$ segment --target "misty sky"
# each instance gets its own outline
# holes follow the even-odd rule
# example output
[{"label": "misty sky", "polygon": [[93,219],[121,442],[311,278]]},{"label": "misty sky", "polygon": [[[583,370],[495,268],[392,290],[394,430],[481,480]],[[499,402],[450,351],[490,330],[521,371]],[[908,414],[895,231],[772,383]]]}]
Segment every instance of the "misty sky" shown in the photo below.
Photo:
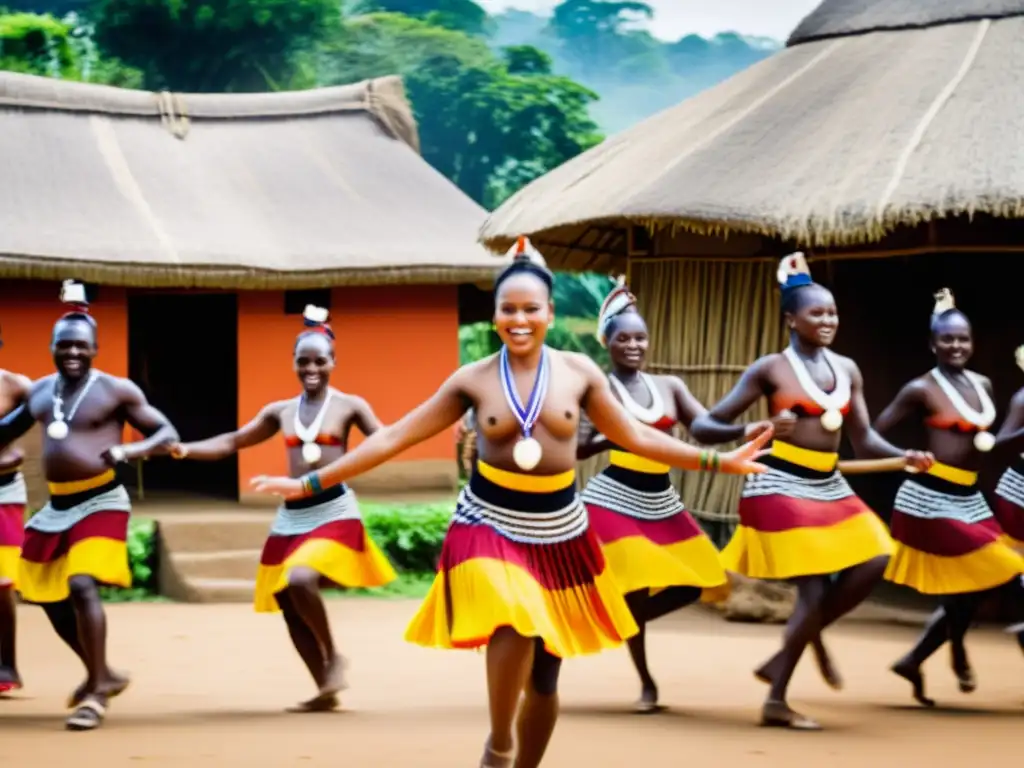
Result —
[{"label": "misty sky", "polygon": [[[802,18],[819,4],[822,0],[644,0],[656,10],[651,32],[664,39],[675,40],[686,34],[695,33],[707,36],[724,31],[734,31],[744,34],[766,36],[784,40]],[[491,13],[511,7],[543,13],[549,12],[551,8],[559,4],[559,0],[476,0]]]}]

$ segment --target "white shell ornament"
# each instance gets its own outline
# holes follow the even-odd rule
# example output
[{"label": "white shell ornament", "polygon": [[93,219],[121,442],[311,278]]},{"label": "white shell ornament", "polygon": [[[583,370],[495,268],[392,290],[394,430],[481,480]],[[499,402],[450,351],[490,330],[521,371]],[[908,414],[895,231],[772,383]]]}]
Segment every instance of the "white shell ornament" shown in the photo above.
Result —
[{"label": "white shell ornament", "polygon": [[531,471],[539,465],[543,455],[543,450],[541,444],[535,439],[531,437],[518,441],[513,448],[513,459],[516,465],[521,469],[525,471]]},{"label": "white shell ornament", "polygon": [[67,438],[70,430],[66,422],[65,421],[53,420],[47,427],[46,432],[49,437],[54,440],[61,441]]},{"label": "white shell ornament", "polygon": [[312,465],[319,461],[322,455],[322,449],[316,442],[307,442],[303,443],[301,451],[303,460],[308,464]]},{"label": "white shell ornament", "polygon": [[996,439],[989,431],[980,431],[975,434],[973,441],[974,446],[979,452],[986,453],[991,451],[995,445]]},{"label": "white shell ornament", "polygon": [[841,412],[837,409],[827,409],[822,415],[820,419],[823,428],[830,432],[836,432],[842,427],[844,420]]}]

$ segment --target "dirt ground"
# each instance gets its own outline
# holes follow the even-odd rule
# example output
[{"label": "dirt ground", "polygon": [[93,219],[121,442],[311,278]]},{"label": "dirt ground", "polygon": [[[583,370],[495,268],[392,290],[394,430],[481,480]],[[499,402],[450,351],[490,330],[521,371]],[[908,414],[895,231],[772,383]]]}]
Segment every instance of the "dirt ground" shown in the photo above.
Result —
[{"label": "dirt ground", "polygon": [[[138,604],[109,606],[111,661],[134,676],[133,687],[112,705],[105,727],[89,734],[63,731],[63,700],[83,675],[76,658],[52,635],[40,610],[25,606],[20,611],[20,665],[27,689],[0,703],[3,763],[12,766],[235,766],[279,768],[299,766],[474,768],[488,729],[482,656],[471,652],[443,652],[409,646],[402,641],[404,625],[416,607],[411,601],[338,600],[330,603],[333,624],[352,666],[344,711],[327,714],[288,714],[282,709],[311,693],[311,686],[277,616],[257,616],[245,605]],[[968,639],[981,687],[969,697],[957,692],[943,652],[927,667],[940,708],[929,712],[910,705],[908,686],[885,670],[913,639],[913,630],[850,623],[826,635],[848,683],[845,691],[835,694],[820,682],[807,658],[792,688],[792,703],[821,720],[828,730],[817,733],[779,732],[756,727],[757,708],[765,690],[749,672],[778,645],[781,628],[731,624],[692,611],[657,622],[648,633],[652,665],[669,711],[648,717],[628,713],[638,688],[625,650],[566,663],[561,684],[563,711],[545,766],[620,768],[632,764],[653,768],[692,764],[766,767],[787,765],[874,766],[1000,764],[1018,758],[1024,721],[1024,660],[1009,636],[978,630]]]}]

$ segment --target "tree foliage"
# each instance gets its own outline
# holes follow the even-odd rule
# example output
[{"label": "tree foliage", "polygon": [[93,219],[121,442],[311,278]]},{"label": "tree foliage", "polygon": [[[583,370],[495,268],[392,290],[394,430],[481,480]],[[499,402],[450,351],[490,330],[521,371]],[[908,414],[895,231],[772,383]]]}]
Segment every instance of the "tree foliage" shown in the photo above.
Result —
[{"label": "tree foliage", "polygon": [[48,14],[20,12],[0,15],[0,70],[126,87],[138,87],[142,81],[142,73],[124,65],[118,61],[102,56],[94,43],[92,26],[80,21],[73,13],[63,20],[59,20]]},{"label": "tree foliage", "polygon": [[472,0],[363,0],[358,7],[361,12],[394,12],[425,21],[433,25],[464,32],[474,35],[482,35],[488,33],[492,27],[490,17],[482,7]]},{"label": "tree foliage", "polygon": [[371,14],[349,21],[319,58],[318,68],[322,82],[341,83],[390,74],[402,74],[419,125],[422,156],[483,206],[492,207],[521,186],[597,143],[601,139],[587,109],[598,96],[570,79],[552,73],[550,56],[524,45],[494,54],[482,40],[400,14]]},{"label": "tree foliage", "polygon": [[97,40],[104,50],[143,71],[147,88],[191,92],[262,91],[314,84],[302,70],[303,56],[341,22],[339,0],[96,0],[92,11],[97,27]]}]

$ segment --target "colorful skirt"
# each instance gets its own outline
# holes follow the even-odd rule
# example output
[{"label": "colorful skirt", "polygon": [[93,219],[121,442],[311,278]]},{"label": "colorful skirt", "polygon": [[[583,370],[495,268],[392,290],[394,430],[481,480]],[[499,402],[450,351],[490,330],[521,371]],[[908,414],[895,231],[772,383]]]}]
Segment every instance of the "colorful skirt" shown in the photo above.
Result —
[{"label": "colorful skirt", "polygon": [[928,473],[905,480],[897,493],[890,527],[897,544],[885,574],[886,580],[910,587],[923,594],[943,595],[979,592],[1006,584],[1024,572],[1024,557],[1007,544],[1002,530],[977,485],[977,474],[938,463]]},{"label": "colorful skirt", "polygon": [[62,483],[49,483],[51,501],[32,517],[26,525],[19,567],[18,590],[25,601],[35,603],[50,603],[63,601],[70,596],[69,581],[73,576],[88,576],[100,584],[128,588],[132,582],[127,546],[127,535],[131,506],[127,492],[117,481],[113,470],[85,481]]},{"label": "colorful skirt", "polygon": [[1024,459],[1020,459],[1003,473],[996,487],[994,513],[1010,545],[1020,552],[1024,552]]},{"label": "colorful skirt", "polygon": [[647,589],[654,592],[673,586],[701,587],[705,601],[722,600],[728,596],[728,577],[720,562],[718,551],[686,509],[672,484],[666,467],[630,454],[612,451],[610,466],[589,481],[581,496],[588,512],[591,527],[599,539],[610,570],[625,594]]},{"label": "colorful skirt", "polygon": [[746,478],[738,510],[740,523],[721,556],[725,570],[762,580],[785,580],[803,576],[834,574],[892,552],[893,544],[881,519],[856,495],[836,468],[838,454],[813,451],[775,440],[770,454],[761,460],[769,471]]},{"label": "colorful skirt", "polygon": [[594,653],[617,646],[639,631],[622,594],[607,566],[598,539],[588,525],[587,513],[576,492],[574,471],[552,476],[532,476],[503,471],[479,461],[469,483],[461,493],[443,546],[437,574],[430,591],[406,632],[406,641],[427,647],[472,649],[486,646],[498,628],[509,627],[522,636],[542,639],[547,651],[560,658]]},{"label": "colorful skirt", "polygon": [[390,563],[366,532],[355,494],[342,483],[312,497],[286,502],[279,510],[263,549],[257,573],[254,606],[256,612],[269,613],[281,611],[276,595],[288,587],[290,571],[295,568],[306,568],[320,574],[322,584],[344,588],[384,586],[398,577]]},{"label": "colorful skirt", "polygon": [[20,472],[15,471],[0,475],[0,588],[16,584],[18,576],[20,555],[24,537],[24,522],[26,503],[26,489],[23,477]]}]

